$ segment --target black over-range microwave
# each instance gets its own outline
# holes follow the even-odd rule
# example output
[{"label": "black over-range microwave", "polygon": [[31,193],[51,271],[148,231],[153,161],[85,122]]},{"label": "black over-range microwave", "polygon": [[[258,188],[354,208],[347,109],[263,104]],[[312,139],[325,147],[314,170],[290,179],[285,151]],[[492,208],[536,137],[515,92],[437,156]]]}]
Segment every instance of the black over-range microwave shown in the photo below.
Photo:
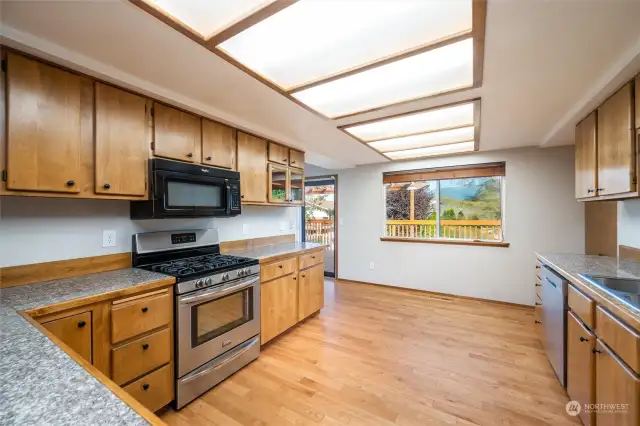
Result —
[{"label": "black over-range microwave", "polygon": [[217,168],[156,158],[149,160],[149,201],[131,201],[130,219],[146,219],[192,217],[229,217],[241,214],[240,173]]}]

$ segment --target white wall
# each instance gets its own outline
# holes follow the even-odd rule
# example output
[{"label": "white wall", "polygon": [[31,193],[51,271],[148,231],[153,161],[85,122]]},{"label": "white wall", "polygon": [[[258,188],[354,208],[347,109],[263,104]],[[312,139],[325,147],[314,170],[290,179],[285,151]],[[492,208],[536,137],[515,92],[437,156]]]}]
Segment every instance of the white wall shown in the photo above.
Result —
[{"label": "white wall", "polygon": [[640,248],[640,199],[634,199],[620,202],[618,208],[619,213],[618,230],[618,244],[623,245]]},{"label": "white wall", "polygon": [[[338,172],[339,198],[339,278],[347,279],[524,304],[533,304],[535,295],[533,281],[535,252],[553,252],[584,253],[584,206],[576,202],[574,196],[574,166],[573,147],[544,149],[536,148],[486,152],[401,163],[389,163],[359,167]],[[382,173],[389,171],[492,162],[506,160],[505,194],[506,198],[505,225],[505,238],[511,245],[507,248],[388,242],[379,241],[383,233],[384,209]],[[369,262],[375,262],[375,269],[369,270]]]},{"label": "white wall", "polygon": [[[204,228],[219,228],[220,241],[225,241],[294,233],[300,240],[300,208],[244,206],[242,215],[232,218],[194,219],[174,219],[131,221],[129,217],[129,201],[81,200],[27,197],[0,197],[0,267],[10,266],[101,255],[131,251],[131,234],[139,232]],[[102,248],[102,229],[117,230],[117,247]],[[248,234],[243,234],[243,224],[248,224]]]}]

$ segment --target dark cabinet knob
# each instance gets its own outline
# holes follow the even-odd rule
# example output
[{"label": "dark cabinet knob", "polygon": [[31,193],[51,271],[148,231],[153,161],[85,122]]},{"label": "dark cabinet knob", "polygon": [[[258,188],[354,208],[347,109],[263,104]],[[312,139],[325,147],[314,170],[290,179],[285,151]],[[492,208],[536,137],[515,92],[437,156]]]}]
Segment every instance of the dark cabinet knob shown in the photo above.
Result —
[{"label": "dark cabinet knob", "polygon": [[592,351],[594,354],[599,353],[601,353],[601,351],[595,348],[593,348]]},{"label": "dark cabinet knob", "polygon": [[106,189],[110,189],[110,184],[106,183],[102,186]]},{"label": "dark cabinet knob", "polygon": [[317,258],[315,256],[311,256],[312,260],[313,259]]},{"label": "dark cabinet knob", "polygon": [[543,304],[536,302],[535,303],[536,306],[540,306]]},{"label": "dark cabinet knob", "polygon": [[148,311],[148,307],[144,307],[140,310],[144,313],[146,313]]},{"label": "dark cabinet knob", "polygon": [[306,278],[306,275],[304,274],[303,273],[302,278]]},{"label": "dark cabinet knob", "polygon": [[78,322],[78,327],[81,328],[85,327],[86,326],[86,322],[83,320],[82,320]]},{"label": "dark cabinet knob", "polygon": [[210,156],[206,157],[207,162],[208,161],[211,161],[213,159],[211,158],[213,157]]},{"label": "dark cabinet knob", "polygon": [[244,199],[245,197],[245,195],[241,195],[241,198]]},{"label": "dark cabinet knob", "polygon": [[283,266],[284,265],[279,265],[279,269],[280,267],[282,270]]},{"label": "dark cabinet knob", "polygon": [[536,283],[535,285],[536,287],[540,287],[543,285],[539,284]]},{"label": "dark cabinet knob", "polygon": [[603,191],[606,189],[604,188],[596,188],[595,191]]},{"label": "dark cabinet knob", "polygon": [[146,344],[142,344],[142,348],[143,350],[147,350],[149,348],[149,344],[145,343]]},{"label": "dark cabinet knob", "polygon": [[149,384],[146,384],[146,383],[142,385],[143,390],[145,390],[145,391],[149,389]]},{"label": "dark cabinet knob", "polygon": [[294,159],[293,161],[292,159],[291,164],[295,164],[296,163]]},{"label": "dark cabinet knob", "polygon": [[587,192],[588,193],[592,193],[596,191],[592,189],[588,189]]},{"label": "dark cabinet knob", "polygon": [[293,280],[297,280],[297,277],[293,276],[293,278],[292,276]]},{"label": "dark cabinet knob", "polygon": [[187,157],[192,158],[193,157],[193,153],[189,153],[188,152]]},{"label": "dark cabinet knob", "polygon": [[537,320],[535,320],[535,323],[539,324],[543,323],[541,321]]},{"label": "dark cabinet knob", "polygon": [[590,340],[583,337],[581,335],[579,339],[581,343],[582,342],[587,342]]},{"label": "dark cabinet knob", "polygon": [[73,186],[75,185],[75,181],[74,180],[70,180],[66,182],[67,186]]},{"label": "dark cabinet knob", "polygon": [[285,158],[283,158],[283,162],[286,162],[288,160]]}]

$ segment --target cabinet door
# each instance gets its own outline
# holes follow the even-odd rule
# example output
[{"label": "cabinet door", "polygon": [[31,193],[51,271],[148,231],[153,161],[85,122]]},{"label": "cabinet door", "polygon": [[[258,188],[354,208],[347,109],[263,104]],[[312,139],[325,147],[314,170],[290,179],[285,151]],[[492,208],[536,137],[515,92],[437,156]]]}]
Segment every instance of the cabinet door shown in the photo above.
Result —
[{"label": "cabinet door", "polygon": [[635,175],[635,136],[632,127],[633,118],[632,113],[632,87],[630,83],[617,92],[597,109],[598,177],[598,195],[621,194],[634,191],[636,186],[631,181]]},{"label": "cabinet door", "polygon": [[298,288],[297,275],[296,273],[286,276],[261,284],[261,343],[264,344],[297,323],[298,317]]},{"label": "cabinet door", "polygon": [[273,142],[269,142],[269,151],[268,158],[270,162],[281,164],[285,166],[289,164],[289,152],[288,148]]},{"label": "cabinet door", "polygon": [[289,165],[293,167],[302,168],[300,169],[304,168],[304,153],[293,149],[289,149]]},{"label": "cabinet door", "polygon": [[199,118],[191,114],[157,103],[154,106],[154,153],[156,156],[179,160],[187,162],[201,162],[201,127]]},{"label": "cabinet door", "polygon": [[632,371],[604,344],[598,339],[596,346],[597,351],[596,358],[596,404],[613,404],[626,405],[626,409],[617,410],[612,412],[600,410],[596,413],[596,426],[637,426],[640,422],[640,377]]},{"label": "cabinet door", "polygon": [[241,184],[241,195],[242,201],[255,202],[267,202],[267,142],[263,139],[246,134],[242,132],[238,132],[237,140],[238,148],[238,154],[237,171],[240,172]]},{"label": "cabinet door", "polygon": [[640,130],[640,74],[635,77],[635,127]]},{"label": "cabinet door", "polygon": [[594,197],[596,194],[597,183],[596,154],[596,111],[594,111],[576,126],[575,133],[575,180],[576,198]]},{"label": "cabinet door", "polygon": [[[567,312],[567,392],[571,400],[579,402],[581,407],[595,402],[595,357],[593,351],[595,344],[595,335],[586,328],[573,312]],[[588,413],[583,408],[579,414],[582,421],[585,426],[593,424],[594,413]]]},{"label": "cabinet door", "polygon": [[298,319],[299,321],[318,311],[324,307],[324,262],[311,268],[299,272],[299,296]]},{"label": "cabinet door", "polygon": [[85,312],[44,323],[43,326],[82,357],[90,363],[92,362],[92,337],[91,312]]},{"label": "cabinet door", "polygon": [[80,192],[81,156],[81,77],[59,69],[9,52],[7,59],[7,189],[16,190],[75,193]]},{"label": "cabinet door", "polygon": [[147,162],[149,155],[148,142],[148,126],[146,106],[146,99],[118,89],[96,82],[95,89],[95,120],[96,172],[95,193],[134,196],[142,196],[146,195]]},{"label": "cabinet door", "polygon": [[210,165],[235,170],[236,168],[236,131],[232,128],[203,118],[202,123],[202,163]]},{"label": "cabinet door", "polygon": [[275,165],[276,164],[268,164],[268,176],[269,180],[268,185],[269,190],[268,199],[269,203],[285,203],[289,202],[288,189],[288,171],[287,167]]},{"label": "cabinet door", "polygon": [[303,170],[295,168],[289,168],[289,176],[290,190],[289,199],[291,203],[298,204],[303,204],[304,198],[304,177]]}]

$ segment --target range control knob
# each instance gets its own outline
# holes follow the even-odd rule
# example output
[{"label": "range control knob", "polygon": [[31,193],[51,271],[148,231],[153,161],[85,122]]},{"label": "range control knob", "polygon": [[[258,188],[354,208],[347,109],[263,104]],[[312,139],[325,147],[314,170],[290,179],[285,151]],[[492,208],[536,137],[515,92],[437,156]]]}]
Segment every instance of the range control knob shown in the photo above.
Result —
[{"label": "range control knob", "polygon": [[208,286],[212,284],[212,279],[210,278],[206,278],[204,281],[204,283]]},{"label": "range control knob", "polygon": [[244,270],[245,276],[250,275],[252,273],[251,268],[245,268]]},{"label": "range control knob", "polygon": [[224,273],[221,278],[222,281],[227,281],[231,278],[230,277],[228,273]]},{"label": "range control knob", "polygon": [[203,287],[203,281],[201,280],[197,280],[196,283],[196,287],[199,288]]},{"label": "range control knob", "polygon": [[237,271],[237,275],[238,277],[242,277],[246,275],[245,274],[246,271],[242,269],[241,269]]}]

